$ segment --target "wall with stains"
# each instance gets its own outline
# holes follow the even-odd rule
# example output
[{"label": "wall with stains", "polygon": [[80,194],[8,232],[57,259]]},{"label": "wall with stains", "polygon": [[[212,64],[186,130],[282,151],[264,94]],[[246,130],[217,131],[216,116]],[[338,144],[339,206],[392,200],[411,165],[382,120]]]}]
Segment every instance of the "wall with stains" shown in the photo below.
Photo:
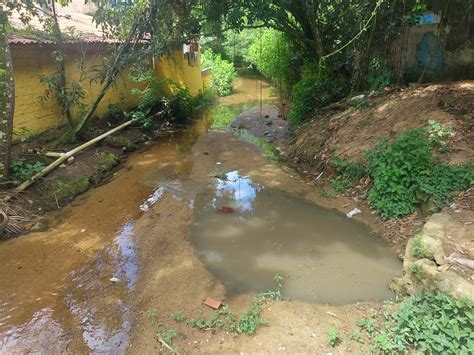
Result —
[{"label": "wall with stains", "polygon": [[[54,99],[45,100],[41,98],[45,93],[47,86],[39,81],[42,75],[50,75],[56,71],[56,67],[52,55],[54,47],[48,45],[34,44],[12,44],[11,47],[16,89],[15,97],[16,101],[14,119],[14,141],[18,141],[29,136],[38,134],[67,124],[66,119]],[[93,102],[101,88],[100,84],[93,80],[108,52],[107,45],[99,43],[67,44],[65,50],[66,58],[66,74],[68,83],[79,79],[83,87],[85,95],[83,102],[88,105]],[[164,57],[159,60],[150,61],[150,65],[154,66],[157,76],[162,79],[166,78],[187,86],[193,95],[199,94],[203,89],[199,59],[191,66],[184,57],[182,49],[176,49],[170,57]],[[97,117],[102,117],[108,112],[110,105],[117,105],[124,110],[136,105],[138,98],[131,94],[130,90],[138,85],[129,81],[126,71],[108,92],[100,104],[96,113]],[[85,70],[81,70],[77,62],[82,62]],[[77,108],[72,112],[77,116]]]}]

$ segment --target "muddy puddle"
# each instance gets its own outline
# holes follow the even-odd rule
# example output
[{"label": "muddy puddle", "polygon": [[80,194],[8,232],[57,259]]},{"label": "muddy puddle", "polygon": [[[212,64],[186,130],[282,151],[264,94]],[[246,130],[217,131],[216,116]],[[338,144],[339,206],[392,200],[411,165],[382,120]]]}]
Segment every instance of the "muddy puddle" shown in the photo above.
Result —
[{"label": "muddy puddle", "polygon": [[387,286],[389,281],[400,274],[401,264],[396,255],[381,238],[371,234],[365,226],[348,218],[342,214],[306,201],[302,198],[277,189],[265,188],[235,171],[227,173],[225,179],[218,179],[214,193],[196,202],[195,217],[192,227],[193,240],[201,258],[215,275],[224,282],[230,293],[253,291],[263,291],[274,289],[273,276],[278,274],[284,277],[283,297],[321,303],[340,304],[360,301],[389,299],[392,295]]}]

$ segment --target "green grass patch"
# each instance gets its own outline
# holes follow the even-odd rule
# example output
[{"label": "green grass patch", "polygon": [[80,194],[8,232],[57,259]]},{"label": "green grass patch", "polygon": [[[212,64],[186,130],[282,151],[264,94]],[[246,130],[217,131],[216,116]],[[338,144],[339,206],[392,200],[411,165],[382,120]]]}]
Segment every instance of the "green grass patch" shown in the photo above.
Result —
[{"label": "green grass patch", "polygon": [[262,153],[267,159],[273,163],[278,163],[280,160],[280,152],[271,144],[264,139],[258,138],[250,134],[246,129],[240,129],[235,132],[235,136],[240,139],[244,140],[250,143],[257,145],[260,149]]}]

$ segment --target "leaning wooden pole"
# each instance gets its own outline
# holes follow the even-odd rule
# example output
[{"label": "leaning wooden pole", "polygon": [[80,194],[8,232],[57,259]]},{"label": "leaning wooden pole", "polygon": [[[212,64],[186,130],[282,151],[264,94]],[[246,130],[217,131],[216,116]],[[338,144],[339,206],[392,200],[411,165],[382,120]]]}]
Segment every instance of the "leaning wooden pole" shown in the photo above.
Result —
[{"label": "leaning wooden pole", "polygon": [[110,135],[132,124],[135,120],[130,120],[97,137],[65,153],[57,159],[52,163],[13,190],[13,195],[14,195],[23,191],[42,177],[46,175],[74,155],[94,144],[100,141]]}]

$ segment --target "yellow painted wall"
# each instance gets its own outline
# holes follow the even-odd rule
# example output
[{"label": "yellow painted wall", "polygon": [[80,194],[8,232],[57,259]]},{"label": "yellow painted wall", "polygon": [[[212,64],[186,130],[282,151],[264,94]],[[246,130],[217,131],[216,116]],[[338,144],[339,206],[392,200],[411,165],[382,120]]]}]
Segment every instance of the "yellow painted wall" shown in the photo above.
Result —
[{"label": "yellow painted wall", "polygon": [[[14,140],[18,141],[25,132],[35,135],[67,123],[60,109],[54,100],[43,101],[39,98],[44,94],[47,85],[40,83],[40,75],[50,75],[56,71],[56,67],[51,55],[53,48],[49,46],[31,45],[12,45],[12,58],[14,67],[16,98],[14,121]],[[107,54],[107,48],[100,44],[83,44],[73,46],[69,45],[65,52],[67,57],[66,66],[67,81],[78,80],[81,74],[76,63],[85,51],[84,67],[88,70],[82,83],[85,93],[84,103],[89,104],[95,99],[102,85],[88,82],[93,74],[90,69],[100,64]],[[164,58],[155,61],[155,72],[159,78],[166,78],[185,85],[189,88],[191,94],[196,95],[203,89],[199,60],[195,66],[189,66],[183,55],[181,50],[176,50],[170,58]],[[99,106],[96,115],[103,116],[108,110],[109,105],[118,105],[125,109],[133,107],[137,102],[137,97],[131,94],[130,90],[138,85],[127,80],[127,73],[124,73],[117,81],[114,87],[109,90]]]},{"label": "yellow painted wall", "polygon": [[201,74],[200,58],[197,58],[195,66],[190,66],[187,59],[184,56],[182,50],[176,49],[171,55],[163,57],[155,61],[155,72],[159,78],[167,78],[187,87],[192,95],[198,95],[203,89],[203,84]]}]

